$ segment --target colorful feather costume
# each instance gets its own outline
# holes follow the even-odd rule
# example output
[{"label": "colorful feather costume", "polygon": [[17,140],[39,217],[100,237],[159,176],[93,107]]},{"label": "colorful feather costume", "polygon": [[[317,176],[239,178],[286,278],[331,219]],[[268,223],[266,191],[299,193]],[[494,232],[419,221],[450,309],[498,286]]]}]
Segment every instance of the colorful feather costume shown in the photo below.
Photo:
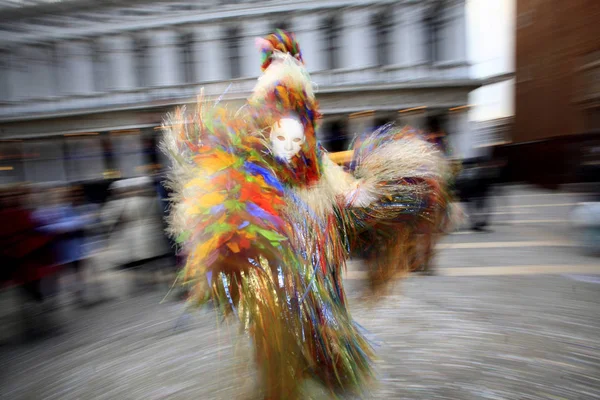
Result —
[{"label": "colorful feather costume", "polygon": [[[247,104],[238,111],[200,100],[194,112],[179,108],[166,122],[163,148],[174,162],[170,183],[176,194],[173,200],[170,226],[189,256],[180,281],[191,288],[193,300],[200,303],[211,297],[224,314],[235,314],[251,337],[266,399],[302,399],[302,380],[318,380],[333,393],[348,392],[360,393],[371,379],[373,350],[349,315],[342,279],[351,247],[359,245],[359,234],[367,232],[382,246],[394,243],[393,230],[403,226],[408,233],[423,220],[435,225],[434,210],[444,210],[443,186],[445,165],[432,147],[406,130],[383,129],[357,142],[351,174],[332,162],[317,142],[315,131],[319,115],[317,102],[297,43],[291,34],[280,31],[258,42],[263,53],[263,72]],[[268,138],[272,126],[291,113],[299,117],[306,140],[288,163],[276,157]],[[397,264],[389,274],[382,263],[373,263],[375,287],[397,274]],[[395,244],[387,252],[389,261],[402,253]]]}]

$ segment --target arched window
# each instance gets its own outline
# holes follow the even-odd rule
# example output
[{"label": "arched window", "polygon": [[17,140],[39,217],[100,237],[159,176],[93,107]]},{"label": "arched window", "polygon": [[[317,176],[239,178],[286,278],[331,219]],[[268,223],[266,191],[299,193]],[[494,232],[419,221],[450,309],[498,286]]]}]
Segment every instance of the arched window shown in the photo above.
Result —
[{"label": "arched window", "polygon": [[236,26],[228,29],[226,37],[226,41],[229,69],[229,78],[237,78],[241,77],[241,35],[239,30]]},{"label": "arched window", "polygon": [[182,68],[182,79],[183,83],[195,83],[196,81],[195,71],[194,64],[194,56],[193,52],[194,48],[194,36],[192,32],[185,31],[180,34],[179,39],[179,44]]},{"label": "arched window", "polygon": [[442,57],[441,49],[442,37],[441,39],[444,4],[443,0],[439,0],[429,7],[425,15],[424,21],[426,37],[425,40],[427,62],[431,63],[441,61]]},{"label": "arched window", "polygon": [[324,20],[323,28],[325,35],[324,34],[325,39],[326,65],[327,69],[336,69],[341,68],[340,52],[341,46],[341,26],[339,18],[332,16]]},{"label": "arched window", "polygon": [[278,29],[280,29],[289,32],[291,31],[291,24],[287,21],[285,21],[282,17],[281,19],[273,23],[271,27],[271,32],[273,32]]},{"label": "arched window", "polygon": [[374,15],[372,19],[372,26],[374,37],[374,42],[376,46],[376,64],[380,66],[389,65],[391,60],[391,46],[392,26],[391,13],[389,10],[385,10]]},{"label": "arched window", "polygon": [[136,74],[138,79],[137,86],[141,88],[145,87],[149,87],[151,84],[150,74],[151,70],[150,65],[149,51],[150,51],[148,38],[141,36],[139,36],[134,39],[135,58],[136,70]]}]

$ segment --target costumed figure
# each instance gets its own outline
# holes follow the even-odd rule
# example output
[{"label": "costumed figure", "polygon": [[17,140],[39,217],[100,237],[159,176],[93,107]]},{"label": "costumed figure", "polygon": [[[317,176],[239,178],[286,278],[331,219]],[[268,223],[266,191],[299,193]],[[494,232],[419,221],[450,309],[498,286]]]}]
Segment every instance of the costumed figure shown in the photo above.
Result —
[{"label": "costumed figure", "polygon": [[445,164],[434,148],[409,130],[386,127],[356,141],[352,169],[348,172],[332,161],[317,141],[315,130],[320,116],[314,92],[297,43],[291,33],[278,32],[257,41],[263,56],[262,74],[246,104],[238,110],[200,100],[195,110],[179,109],[166,120],[163,147],[173,162],[170,184],[174,194],[169,226],[189,257],[179,280],[190,289],[192,302],[201,303],[211,298],[223,314],[236,316],[251,339],[265,398],[302,398],[302,381],[317,380],[333,393],[353,392],[360,393],[371,379],[373,350],[349,314],[342,278],[351,247],[361,245],[360,233],[368,232],[381,248],[387,247],[385,259],[395,261],[390,267],[370,260],[372,288],[380,288],[405,268],[405,264],[396,262],[395,257],[402,257],[402,239],[392,233],[399,228],[437,222],[437,211],[445,208],[444,183]]}]

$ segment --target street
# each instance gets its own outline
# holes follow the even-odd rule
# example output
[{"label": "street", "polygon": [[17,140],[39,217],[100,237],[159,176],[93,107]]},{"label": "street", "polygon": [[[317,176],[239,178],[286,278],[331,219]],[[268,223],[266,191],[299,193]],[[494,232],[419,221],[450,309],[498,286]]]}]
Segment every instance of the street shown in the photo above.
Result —
[{"label": "street", "polygon": [[[600,399],[600,260],[582,252],[568,223],[569,211],[583,197],[573,192],[554,193],[515,185],[494,198],[490,233],[459,231],[445,237],[437,248],[434,277],[414,275],[398,284],[392,293],[373,305],[360,301],[363,274],[359,260],[350,262],[346,283],[354,318],[365,328],[376,345],[379,384],[370,390],[370,399]],[[184,305],[166,297],[166,287],[133,295],[123,273],[107,272],[102,275],[112,300],[85,310],[71,306],[56,311],[62,326],[60,334],[32,343],[23,344],[11,339],[12,324],[6,322],[0,354],[1,399],[253,399],[253,373],[246,338],[238,334],[235,323],[219,320],[211,308],[185,313]],[[11,292],[3,292],[2,321],[11,319]]]}]

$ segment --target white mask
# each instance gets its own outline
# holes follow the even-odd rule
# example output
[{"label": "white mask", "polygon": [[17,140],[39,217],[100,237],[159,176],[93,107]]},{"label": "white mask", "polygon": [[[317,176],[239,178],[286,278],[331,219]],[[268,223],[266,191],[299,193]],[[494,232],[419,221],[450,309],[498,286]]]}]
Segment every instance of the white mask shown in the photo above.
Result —
[{"label": "white mask", "polygon": [[273,151],[276,157],[290,162],[293,157],[300,152],[301,148],[305,141],[304,127],[298,118],[294,117],[287,117],[280,120],[272,126],[270,137]]}]

